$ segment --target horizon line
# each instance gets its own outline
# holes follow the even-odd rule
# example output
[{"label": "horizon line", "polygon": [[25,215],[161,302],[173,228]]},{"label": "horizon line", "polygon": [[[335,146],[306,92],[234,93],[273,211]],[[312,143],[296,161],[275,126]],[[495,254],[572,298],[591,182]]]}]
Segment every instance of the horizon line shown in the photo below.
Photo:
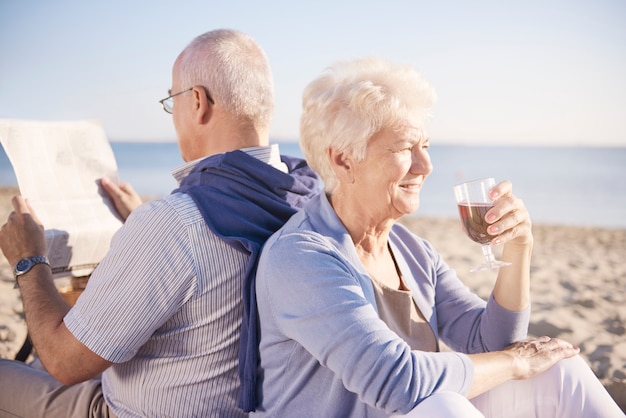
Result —
[{"label": "horizon line", "polygon": [[[512,142],[490,142],[486,141],[480,142],[470,142],[454,140],[437,140],[436,143],[432,143],[431,146],[456,146],[479,147],[529,147],[554,148],[626,148],[626,140],[623,144],[617,143],[611,143],[607,142],[590,144],[590,143],[578,142],[567,144],[557,142],[553,143],[548,143],[528,142],[524,143]],[[176,139],[130,139],[110,138],[108,142],[115,143],[153,143],[174,144],[178,143]],[[299,144],[298,139],[280,138],[270,138],[270,143]]]}]

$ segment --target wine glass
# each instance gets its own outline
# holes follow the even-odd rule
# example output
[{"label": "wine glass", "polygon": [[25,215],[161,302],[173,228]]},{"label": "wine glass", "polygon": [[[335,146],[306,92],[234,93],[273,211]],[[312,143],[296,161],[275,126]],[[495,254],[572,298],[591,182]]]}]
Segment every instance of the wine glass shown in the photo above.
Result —
[{"label": "wine glass", "polygon": [[495,205],[489,197],[489,190],[495,186],[495,178],[485,178],[464,183],[454,186],[454,192],[463,228],[468,237],[474,241],[482,245],[484,260],[483,264],[471,269],[471,272],[482,270],[497,268],[509,265],[512,263],[496,260],[491,248],[490,242],[493,237],[487,233],[487,229],[490,224],[485,221],[485,213]]}]

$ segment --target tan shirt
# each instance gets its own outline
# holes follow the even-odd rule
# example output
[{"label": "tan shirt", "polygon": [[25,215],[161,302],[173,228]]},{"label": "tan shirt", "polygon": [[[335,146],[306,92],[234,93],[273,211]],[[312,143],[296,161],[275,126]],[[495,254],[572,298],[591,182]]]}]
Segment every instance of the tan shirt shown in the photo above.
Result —
[{"label": "tan shirt", "polygon": [[372,281],[375,292],[375,297],[380,318],[388,325],[391,330],[408,343],[412,350],[416,350],[434,352],[438,351],[438,345],[432,330],[414,301],[410,290],[403,290],[393,289],[378,281],[372,277]]}]

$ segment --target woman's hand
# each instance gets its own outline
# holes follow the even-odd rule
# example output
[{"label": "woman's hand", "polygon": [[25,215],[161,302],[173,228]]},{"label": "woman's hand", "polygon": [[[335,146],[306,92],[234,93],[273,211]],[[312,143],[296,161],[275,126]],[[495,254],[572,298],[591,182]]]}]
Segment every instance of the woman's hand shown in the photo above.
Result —
[{"label": "woman's hand", "polygon": [[12,203],[14,210],[10,214],[6,222],[0,230],[0,248],[12,267],[22,258],[34,256],[46,255],[46,244],[44,227],[37,217],[29,202],[19,195],[12,198]]},{"label": "woman's hand", "polygon": [[496,245],[505,244],[500,259],[512,264],[499,269],[497,279],[494,285],[493,296],[500,306],[511,311],[518,312],[527,308],[530,303],[530,266],[533,244],[532,227],[529,214],[522,200],[513,195],[512,184],[508,181],[503,181],[492,188],[489,192],[495,206],[486,213],[485,219],[490,225],[486,231],[494,237],[491,242]]},{"label": "woman's hand", "polygon": [[488,211],[485,217],[486,221],[491,224],[488,228],[488,233],[493,236],[492,243],[498,245],[506,242],[510,242],[518,244],[532,244],[533,240],[530,216],[522,200],[513,195],[512,188],[512,184],[508,181],[503,181],[492,188],[490,192],[490,196],[494,202],[494,207]]},{"label": "woman's hand", "polygon": [[469,355],[474,365],[474,379],[468,395],[470,399],[487,391],[509,380],[518,380],[530,378],[545,371],[561,360],[579,354],[579,348],[573,346],[569,343],[559,339],[544,336],[539,338],[531,338],[511,344],[503,350]]},{"label": "woman's hand", "polygon": [[130,184],[122,182],[118,185],[106,178],[102,178],[100,182],[104,190],[111,199],[120,217],[125,221],[133,210],[135,209],[143,203],[141,198],[134,190]]},{"label": "woman's hand", "polygon": [[561,339],[544,336],[537,338],[531,338],[512,344],[503,350],[513,357],[514,372],[514,378],[519,380],[530,378],[543,372],[559,361],[579,354],[580,349]]}]

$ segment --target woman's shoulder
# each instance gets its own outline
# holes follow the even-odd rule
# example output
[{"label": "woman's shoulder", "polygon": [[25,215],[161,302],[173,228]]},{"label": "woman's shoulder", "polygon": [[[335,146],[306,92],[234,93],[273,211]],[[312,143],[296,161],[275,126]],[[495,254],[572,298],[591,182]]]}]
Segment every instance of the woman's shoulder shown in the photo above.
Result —
[{"label": "woman's shoulder", "polygon": [[307,247],[312,245],[317,246],[323,246],[329,243],[329,238],[320,232],[311,224],[304,211],[300,211],[295,214],[278,230],[268,239],[264,246],[264,249],[271,249],[274,251],[282,250],[288,253],[296,251],[297,248]]}]

